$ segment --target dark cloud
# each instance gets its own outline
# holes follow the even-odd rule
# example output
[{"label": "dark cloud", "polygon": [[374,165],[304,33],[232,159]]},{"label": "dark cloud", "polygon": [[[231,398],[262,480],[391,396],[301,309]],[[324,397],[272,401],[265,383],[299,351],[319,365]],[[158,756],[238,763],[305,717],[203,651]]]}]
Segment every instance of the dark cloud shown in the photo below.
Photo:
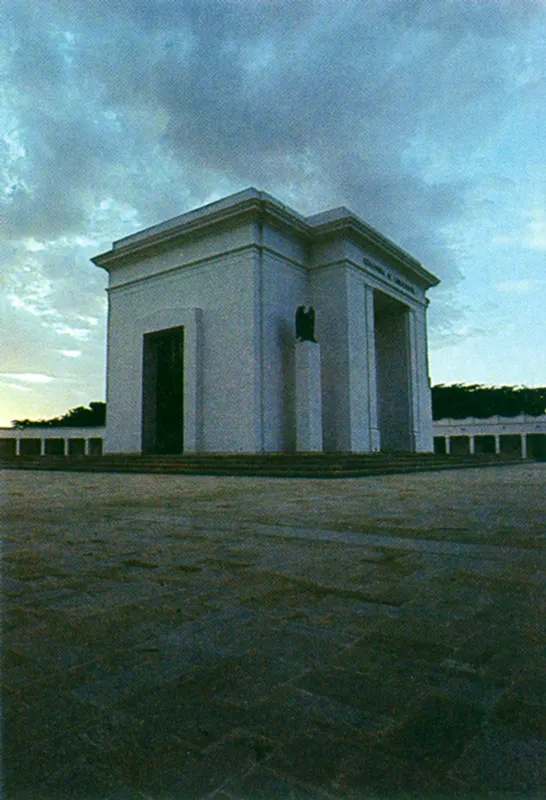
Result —
[{"label": "dark cloud", "polygon": [[[455,212],[462,199],[458,184],[435,186],[403,165],[403,154],[416,134],[472,150],[465,112],[472,111],[485,131],[498,118],[498,99],[506,88],[503,48],[490,42],[530,23],[537,3],[486,2],[297,2],[124,2],[112,0],[100,4],[44,2],[38,10],[8,2],[8,15],[19,30],[10,68],[19,135],[26,149],[23,186],[11,196],[7,211],[12,235],[82,232],[92,209],[105,196],[135,206],[147,223],[153,215],[154,198],[147,187],[149,177],[166,159],[175,163],[179,186],[156,187],[158,211],[165,207],[165,193],[175,214],[189,197],[205,198],[220,180],[238,187],[252,183],[278,191],[301,184],[304,202],[317,210],[327,201],[351,203],[358,213],[372,214],[371,223],[392,222],[391,235],[415,240],[416,227],[427,228],[440,216]],[[312,202],[303,184],[311,177],[317,192]]]}]

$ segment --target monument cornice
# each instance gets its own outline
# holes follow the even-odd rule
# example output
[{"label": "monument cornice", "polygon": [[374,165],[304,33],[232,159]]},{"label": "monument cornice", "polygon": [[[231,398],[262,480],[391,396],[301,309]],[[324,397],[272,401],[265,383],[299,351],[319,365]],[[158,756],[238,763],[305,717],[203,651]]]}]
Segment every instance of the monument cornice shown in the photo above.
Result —
[{"label": "monument cornice", "polygon": [[357,244],[366,246],[371,244],[381,252],[394,259],[399,269],[412,277],[416,276],[423,285],[427,288],[438,285],[440,281],[437,277],[424,268],[420,262],[385,236],[345,209],[340,209],[340,216],[312,226],[314,239],[333,237],[340,235],[347,236],[355,240]]},{"label": "monument cornice", "polygon": [[[224,209],[201,218],[193,219],[166,228],[162,225],[156,227],[160,229],[155,232],[153,227],[150,232],[147,236],[137,234],[115,242],[112,249],[91,259],[98,266],[108,269],[142,257],[148,257],[153,254],[167,250],[190,238],[194,238],[202,234],[207,235],[212,228],[224,225],[237,219],[241,223],[246,215],[249,222],[256,212],[255,204],[251,201],[240,204],[234,209]],[[146,230],[140,234],[147,234]]]},{"label": "monument cornice", "polygon": [[91,258],[92,262],[108,271],[129,262],[146,258],[222,228],[239,227],[245,224],[268,223],[303,241],[309,246],[328,238],[340,237],[352,240],[365,250],[371,246],[382,255],[395,262],[397,268],[424,288],[436,286],[439,282],[438,278],[424,268],[420,262],[400,247],[344,207],[334,209],[308,217],[302,216],[267,193],[251,188],[196,210],[188,212],[114,242],[111,250]]},{"label": "monument cornice", "polygon": [[166,250],[188,239],[208,234],[216,228],[255,222],[270,221],[294,235],[295,233],[306,240],[310,238],[311,231],[304,219],[265,193],[251,190],[239,194],[248,196],[232,204],[219,204],[220,208],[208,210],[207,206],[197,212],[191,212],[125,238],[114,242],[111,250],[91,258],[93,263],[108,270],[125,262]]}]

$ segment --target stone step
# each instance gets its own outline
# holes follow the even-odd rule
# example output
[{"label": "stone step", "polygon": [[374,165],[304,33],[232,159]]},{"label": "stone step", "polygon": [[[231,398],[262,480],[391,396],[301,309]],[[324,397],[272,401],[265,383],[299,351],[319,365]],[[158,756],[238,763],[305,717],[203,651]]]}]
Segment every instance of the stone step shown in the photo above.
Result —
[{"label": "stone step", "polygon": [[441,456],[430,454],[229,454],[205,454],[182,456],[120,455],[112,454],[101,456],[14,456],[0,458],[0,468],[73,471],[170,474],[191,475],[336,478],[437,470],[506,465],[521,462],[520,458],[503,455]]},{"label": "stone step", "polygon": [[420,464],[466,462],[473,463],[477,462],[506,460],[506,456],[437,456],[430,454],[409,454],[395,455],[375,454],[371,455],[347,454],[327,454],[310,457],[298,454],[292,456],[283,454],[247,455],[208,455],[170,456],[122,455],[86,456],[15,456],[3,457],[3,461],[16,461],[30,463],[85,464],[89,465],[98,464],[106,466],[117,464],[137,465],[188,466],[251,466],[255,467],[272,466],[332,467],[337,465],[376,466],[382,464],[398,464],[407,463],[413,465]]}]

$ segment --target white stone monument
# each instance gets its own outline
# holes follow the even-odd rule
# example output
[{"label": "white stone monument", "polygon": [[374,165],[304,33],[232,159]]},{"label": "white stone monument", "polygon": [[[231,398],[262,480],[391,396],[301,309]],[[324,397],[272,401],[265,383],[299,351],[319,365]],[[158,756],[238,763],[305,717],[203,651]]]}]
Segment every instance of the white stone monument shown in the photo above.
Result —
[{"label": "white stone monument", "polygon": [[[419,262],[343,207],[305,218],[262,191],[249,189],[115,242],[111,250],[92,260],[109,273],[107,385],[108,421],[104,452],[194,453],[199,452],[251,453],[313,451],[371,452],[380,450],[432,451],[432,421],[427,357],[426,290],[439,282]],[[296,341],[295,316],[298,306],[315,308],[317,344]]]}]

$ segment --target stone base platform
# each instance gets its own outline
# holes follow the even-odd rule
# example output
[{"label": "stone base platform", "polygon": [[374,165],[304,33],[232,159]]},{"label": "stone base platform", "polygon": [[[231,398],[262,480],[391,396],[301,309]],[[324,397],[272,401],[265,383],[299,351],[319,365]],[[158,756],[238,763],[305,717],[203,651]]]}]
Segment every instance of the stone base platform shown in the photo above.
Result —
[{"label": "stone base platform", "polygon": [[346,478],[438,470],[507,465],[522,462],[518,456],[490,455],[445,456],[430,454],[394,454],[310,453],[280,454],[205,454],[181,456],[170,456],[127,454],[95,456],[17,456],[0,458],[0,468],[15,469],[38,469],[72,471],[150,473],[225,476],[244,476],[320,478]]}]

